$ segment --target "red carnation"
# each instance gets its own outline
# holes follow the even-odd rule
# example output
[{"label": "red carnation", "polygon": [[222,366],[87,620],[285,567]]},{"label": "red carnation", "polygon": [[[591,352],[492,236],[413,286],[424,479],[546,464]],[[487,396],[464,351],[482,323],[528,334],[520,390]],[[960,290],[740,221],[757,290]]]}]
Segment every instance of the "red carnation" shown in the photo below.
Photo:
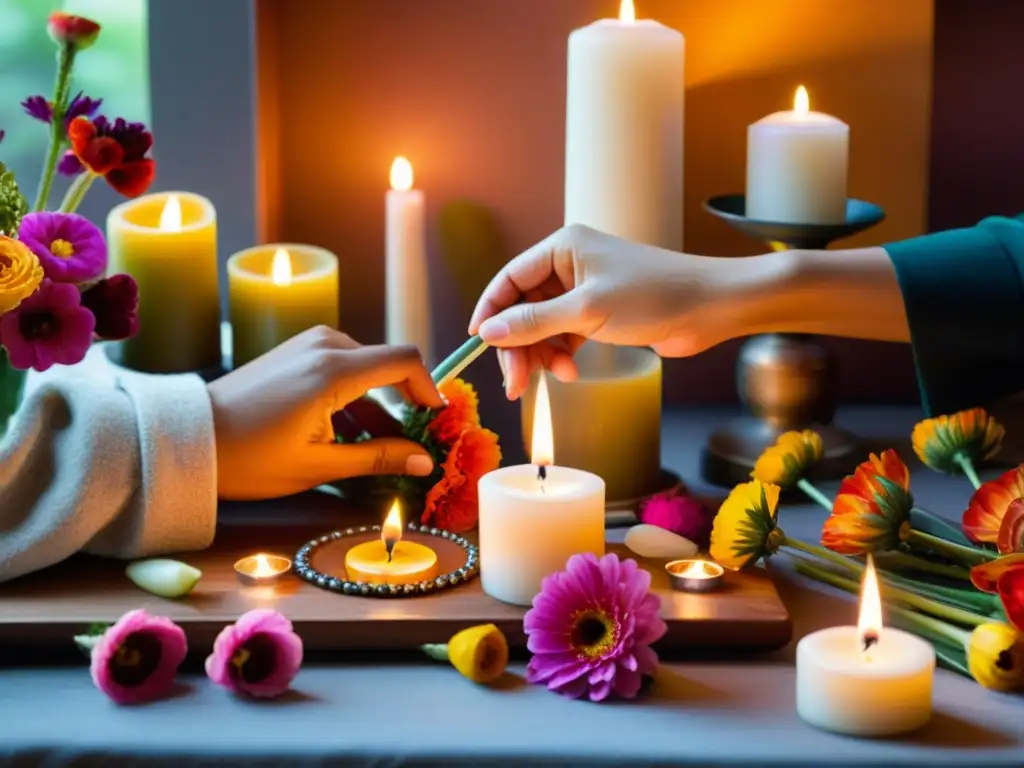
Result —
[{"label": "red carnation", "polygon": [[146,192],[153,180],[155,173],[155,162],[146,156],[153,144],[153,136],[142,123],[130,123],[119,117],[111,124],[103,115],[92,120],[84,116],[73,119],[68,127],[68,135],[73,153],[91,173],[104,177],[115,190],[126,197],[133,198]]},{"label": "red carnation", "polygon": [[139,331],[138,306],[138,290],[136,282],[130,275],[118,274],[98,282],[82,294],[82,305],[91,311],[96,319],[95,333],[99,338],[107,340],[119,340],[133,337]]}]

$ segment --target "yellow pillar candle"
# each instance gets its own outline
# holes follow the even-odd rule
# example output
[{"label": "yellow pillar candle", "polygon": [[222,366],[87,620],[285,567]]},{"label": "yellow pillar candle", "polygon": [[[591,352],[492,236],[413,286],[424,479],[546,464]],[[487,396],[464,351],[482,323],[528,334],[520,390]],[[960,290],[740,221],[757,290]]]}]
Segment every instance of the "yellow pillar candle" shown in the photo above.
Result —
[{"label": "yellow pillar candle", "polygon": [[236,253],[228,261],[230,316],[233,340],[233,367],[238,368],[301,332],[319,325],[337,327],[339,315],[338,257],[324,249],[307,245],[281,244],[259,246]]},{"label": "yellow pillar candle", "polygon": [[110,273],[128,273],[136,280],[139,290],[139,332],[135,337],[112,346],[114,359],[125,367],[152,373],[173,373],[216,368],[221,364],[216,212],[211,202],[202,196],[183,192],[167,192],[143,196],[118,205],[108,214],[107,229]]},{"label": "yellow pillar candle", "polygon": [[405,585],[435,578],[438,572],[438,563],[436,553],[428,547],[414,542],[402,541],[402,525],[399,505],[396,499],[382,527],[381,539],[356,545],[346,553],[345,566],[348,580],[380,584]]},{"label": "yellow pillar candle", "polygon": [[[577,352],[578,380],[571,383],[560,382],[552,376],[546,375],[551,404],[555,444],[558,448],[558,465],[587,471],[605,480],[607,500],[615,502],[635,499],[658,490],[661,466],[660,441],[662,386],[660,358],[647,348],[617,347],[587,343]],[[521,411],[524,441],[531,435],[537,376],[524,396]]]}]

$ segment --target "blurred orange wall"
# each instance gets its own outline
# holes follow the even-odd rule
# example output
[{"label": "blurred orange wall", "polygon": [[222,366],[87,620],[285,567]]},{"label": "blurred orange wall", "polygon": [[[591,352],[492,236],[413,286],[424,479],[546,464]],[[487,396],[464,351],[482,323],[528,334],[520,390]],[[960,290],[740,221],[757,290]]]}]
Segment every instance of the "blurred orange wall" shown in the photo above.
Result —
[{"label": "blurred orange wall", "polygon": [[[342,260],[342,327],[360,340],[381,341],[383,324],[383,201],[391,158],[402,153],[414,163],[417,187],[426,190],[432,217],[447,200],[468,198],[492,207],[504,235],[507,258],[562,224],[566,39],[571,30],[619,10],[614,0],[258,0],[260,223],[265,240],[309,241],[332,249]],[[921,233],[925,226],[931,88],[933,0],[636,0],[639,17],[653,17],[686,35],[686,249],[724,256],[751,253],[762,248],[703,213],[700,202],[709,196],[744,189],[746,126],[773,110],[789,108],[796,85],[807,85],[814,108],[836,115],[851,125],[850,194],[880,203],[890,213],[887,222],[848,244],[880,243]],[[907,349],[839,341],[836,347],[847,362],[844,390],[856,398],[912,391]],[[686,381],[684,399],[711,401],[730,391],[734,345],[675,365],[670,374]],[[455,301],[433,242],[439,349],[459,343],[467,311]],[[887,383],[862,371],[865,354],[896,368]]]}]

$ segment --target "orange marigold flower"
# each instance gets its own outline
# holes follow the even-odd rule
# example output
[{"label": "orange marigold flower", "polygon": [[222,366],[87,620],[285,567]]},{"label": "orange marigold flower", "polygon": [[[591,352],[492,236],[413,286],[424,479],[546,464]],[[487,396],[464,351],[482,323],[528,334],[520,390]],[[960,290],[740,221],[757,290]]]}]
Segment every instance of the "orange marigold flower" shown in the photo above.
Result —
[{"label": "orange marigold flower", "polygon": [[1003,555],[1014,554],[1024,554],[1024,499],[1018,498],[1009,505],[1003,518],[998,534],[997,546],[999,553]]},{"label": "orange marigold flower", "polygon": [[869,552],[886,551],[897,547],[910,524],[910,511],[913,505],[913,499],[909,492],[909,470],[895,451],[887,450],[880,455],[871,454],[869,460],[859,465],[854,474],[846,477],[842,482],[830,516],[825,522],[822,534],[822,544],[833,551],[849,555],[857,555]]},{"label": "orange marigold flower", "polygon": [[974,567],[971,571],[971,581],[976,588],[983,592],[998,595],[1009,622],[1024,634],[1024,553],[1004,556],[985,564]]},{"label": "orange marigold flower", "polygon": [[478,409],[479,403],[477,394],[471,385],[459,379],[455,379],[441,388],[441,393],[448,404],[437,413],[428,426],[428,431],[441,445],[452,446],[467,429],[481,427]]},{"label": "orange marigold flower", "polygon": [[421,519],[421,523],[457,533],[463,533],[475,528],[478,518],[478,481],[485,474],[496,469],[500,465],[501,455],[497,434],[477,426],[464,431],[452,447],[443,465],[443,477],[428,491],[424,512]]}]

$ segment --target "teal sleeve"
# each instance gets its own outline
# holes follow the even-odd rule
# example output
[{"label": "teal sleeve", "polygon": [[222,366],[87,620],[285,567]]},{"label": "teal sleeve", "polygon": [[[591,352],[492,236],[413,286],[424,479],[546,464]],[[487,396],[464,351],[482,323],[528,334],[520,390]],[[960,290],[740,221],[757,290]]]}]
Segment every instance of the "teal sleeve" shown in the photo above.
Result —
[{"label": "teal sleeve", "polygon": [[1000,398],[1024,390],[1024,218],[991,217],[970,228],[947,231],[884,245],[894,266],[906,310],[924,412],[931,416],[987,405]]}]

